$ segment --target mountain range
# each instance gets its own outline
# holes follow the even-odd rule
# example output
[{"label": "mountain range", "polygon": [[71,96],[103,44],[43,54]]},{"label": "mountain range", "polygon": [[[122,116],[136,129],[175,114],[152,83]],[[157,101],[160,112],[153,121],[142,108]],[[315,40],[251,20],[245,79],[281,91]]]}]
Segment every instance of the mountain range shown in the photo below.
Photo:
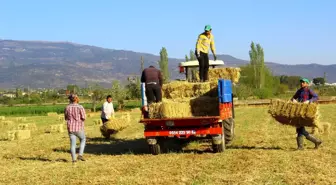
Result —
[{"label": "mountain range", "polygon": [[[94,83],[98,83],[106,87],[111,87],[112,80],[120,80],[123,84],[129,75],[141,75],[140,59],[142,55],[144,59],[144,66],[154,65],[158,67],[159,55],[123,50],[108,49],[94,46],[65,42],[31,41],[5,40],[0,40],[0,88],[14,88],[18,87],[43,88],[63,88],[69,84],[76,84],[83,87]],[[309,77],[307,78],[322,77],[326,72],[328,82],[336,82],[336,65],[304,64],[306,65],[287,65],[269,62],[265,62],[275,75],[295,75]],[[245,65],[249,61],[242,60],[229,55],[218,55],[217,58],[223,60],[226,66],[235,67]],[[184,75],[180,74],[177,67],[179,62],[184,61],[184,59],[173,58],[169,58],[169,69],[171,73],[172,79],[180,78],[184,78]]]}]

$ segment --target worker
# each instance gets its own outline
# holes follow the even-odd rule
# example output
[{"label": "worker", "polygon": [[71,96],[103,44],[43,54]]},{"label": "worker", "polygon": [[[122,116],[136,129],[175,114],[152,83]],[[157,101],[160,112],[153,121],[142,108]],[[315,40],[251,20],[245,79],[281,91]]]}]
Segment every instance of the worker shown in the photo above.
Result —
[{"label": "worker", "polygon": [[106,98],[106,100],[103,105],[102,107],[101,118],[103,124],[104,126],[106,122],[112,117],[114,117],[114,109],[112,101],[112,96],[110,95],[109,94]]},{"label": "worker", "polygon": [[199,35],[197,40],[195,52],[197,58],[199,62],[199,73],[200,81],[203,82],[208,81],[209,59],[208,53],[209,51],[209,47],[210,47],[213,54],[214,59],[216,62],[217,56],[216,58],[215,46],[214,37],[211,32],[212,32],[212,29],[210,25],[206,25],[204,29],[204,32]]},{"label": "worker", "polygon": [[[300,80],[301,88],[297,90],[297,91],[293,97],[290,99],[294,102],[311,103],[318,101],[318,97],[317,95],[314,91],[309,88],[309,85],[310,81],[306,78],[301,78]],[[303,136],[305,136],[307,140],[308,140],[314,143],[315,145],[315,149],[317,149],[322,142],[323,141],[321,141],[310,134],[305,130],[305,127],[298,127],[296,128],[297,136],[297,140],[298,150],[302,150],[303,148]]]},{"label": "worker", "polygon": [[145,83],[145,94],[147,99],[147,103],[148,105],[154,102],[161,102],[162,100],[162,92],[161,92],[163,81],[162,75],[161,71],[157,69],[153,66],[152,65],[147,68],[143,70],[141,77],[141,82],[144,83]]},{"label": "worker", "polygon": [[[64,117],[67,123],[67,128],[70,139],[70,148],[72,159],[73,165],[77,160],[86,161],[83,157],[84,150],[86,141],[86,138],[84,130],[84,122],[86,118],[86,115],[85,110],[82,105],[79,105],[79,100],[78,96],[74,94],[70,94],[68,98],[70,102],[66,107],[64,111]],[[76,158],[76,138],[78,137],[80,141],[79,155],[77,159]]]}]

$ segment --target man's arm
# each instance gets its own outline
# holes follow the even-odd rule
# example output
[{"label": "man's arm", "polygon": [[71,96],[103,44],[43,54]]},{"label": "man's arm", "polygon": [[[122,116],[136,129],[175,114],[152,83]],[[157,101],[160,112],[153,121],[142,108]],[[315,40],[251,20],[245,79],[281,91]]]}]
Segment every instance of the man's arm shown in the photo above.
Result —
[{"label": "man's arm", "polygon": [[216,49],[214,40],[214,36],[212,34],[211,42],[210,43],[210,47],[212,52],[215,57],[216,57]]},{"label": "man's arm", "polygon": [[161,71],[159,69],[158,73],[159,83],[162,88],[163,80],[163,79]]},{"label": "man's arm", "polygon": [[199,57],[200,55],[201,42],[202,38],[201,40],[201,35],[199,35],[196,43],[196,54],[197,56],[195,57]]},{"label": "man's arm", "polygon": [[141,77],[141,82],[144,83],[145,83],[146,79],[145,78],[145,70],[143,70]]},{"label": "man's arm", "polygon": [[299,97],[300,92],[301,91],[297,90],[293,97],[291,98],[292,102],[294,99],[298,99]]},{"label": "man's arm", "polygon": [[86,119],[86,115],[85,110],[81,105],[80,112],[80,119],[83,121],[87,120]]},{"label": "man's arm", "polygon": [[103,111],[106,119],[109,119],[110,117],[110,115],[108,113],[108,103],[106,102],[104,102],[103,107]]},{"label": "man's arm", "polygon": [[64,110],[64,119],[67,120],[68,120],[67,109],[66,107]]},{"label": "man's arm", "polygon": [[309,93],[312,98],[308,101],[312,102],[316,102],[318,100],[318,96],[313,90],[309,89]]}]

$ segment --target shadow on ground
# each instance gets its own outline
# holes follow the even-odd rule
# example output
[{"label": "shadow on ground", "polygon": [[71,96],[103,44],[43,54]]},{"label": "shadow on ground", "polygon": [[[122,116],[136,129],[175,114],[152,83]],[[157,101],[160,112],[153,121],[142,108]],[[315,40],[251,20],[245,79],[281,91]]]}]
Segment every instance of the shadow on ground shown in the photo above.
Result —
[{"label": "shadow on ground", "polygon": [[228,149],[238,149],[253,150],[282,150],[282,148],[278,147],[266,147],[250,146],[244,146],[233,145],[225,147]]},{"label": "shadow on ground", "polygon": [[[151,154],[146,140],[142,138],[129,140],[123,139],[114,139],[116,138],[107,139],[99,137],[94,138],[87,138],[86,145],[84,153],[98,155],[116,155],[131,154],[136,155]],[[194,153],[199,154],[213,152],[207,148],[206,150],[182,149],[189,143],[184,141],[171,139],[171,140],[167,139],[164,143],[161,143],[163,147],[162,149],[162,153]],[[70,153],[70,148],[60,147],[52,149],[55,152],[61,152]],[[79,149],[77,144],[77,153]]]}]

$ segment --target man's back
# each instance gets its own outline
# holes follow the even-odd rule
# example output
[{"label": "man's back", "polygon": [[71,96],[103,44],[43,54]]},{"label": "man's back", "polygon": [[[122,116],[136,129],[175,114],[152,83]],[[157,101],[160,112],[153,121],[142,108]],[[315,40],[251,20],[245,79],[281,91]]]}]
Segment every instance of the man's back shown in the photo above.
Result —
[{"label": "man's back", "polygon": [[143,74],[142,72],[141,82],[148,83],[156,83],[161,85],[162,87],[162,80],[161,71],[153,67],[149,67],[149,68],[144,69]]}]

